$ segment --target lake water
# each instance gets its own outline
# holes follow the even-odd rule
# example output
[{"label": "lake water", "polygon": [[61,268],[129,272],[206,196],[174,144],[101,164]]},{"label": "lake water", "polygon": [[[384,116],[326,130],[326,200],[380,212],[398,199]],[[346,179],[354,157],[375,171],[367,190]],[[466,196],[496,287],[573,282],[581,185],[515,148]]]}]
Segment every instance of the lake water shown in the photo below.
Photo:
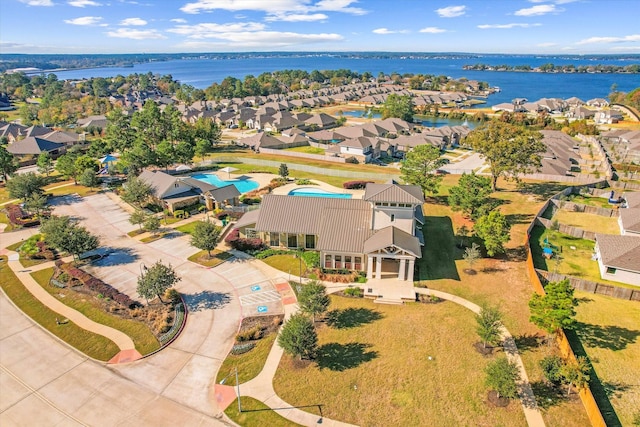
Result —
[{"label": "lake water", "polygon": [[189,59],[137,64],[132,67],[121,67],[73,70],[56,72],[59,79],[78,79],[94,77],[108,77],[150,72],[162,75],[169,74],[182,83],[203,89],[230,76],[241,79],[250,74],[256,76],[262,73],[288,69],[316,70],[347,69],[363,73],[367,71],[376,76],[380,72],[446,75],[456,79],[464,77],[471,80],[487,81],[490,85],[501,87],[501,92],[491,95],[487,102],[489,106],[522,97],[532,101],[546,97],[568,98],[574,96],[586,100],[598,97],[606,98],[613,84],[617,84],[620,91],[628,92],[640,86],[640,74],[559,74],[520,72],[499,72],[463,70],[463,65],[481,63],[492,65],[530,65],[534,67],[547,63],[558,65],[629,65],[640,61],[601,59],[594,60],[577,58],[501,55],[490,55],[475,57],[446,57],[428,58],[394,57],[390,58],[339,54],[284,54],[280,56],[264,56],[256,54],[235,58],[209,59]]}]

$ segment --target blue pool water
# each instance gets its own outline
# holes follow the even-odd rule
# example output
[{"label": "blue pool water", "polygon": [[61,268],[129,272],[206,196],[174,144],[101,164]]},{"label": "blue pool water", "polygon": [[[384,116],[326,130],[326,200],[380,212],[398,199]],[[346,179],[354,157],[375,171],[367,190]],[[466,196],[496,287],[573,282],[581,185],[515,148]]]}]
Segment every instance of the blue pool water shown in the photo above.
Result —
[{"label": "blue pool water", "polygon": [[296,196],[311,197],[338,198],[350,199],[352,196],[351,194],[337,193],[329,192],[321,189],[315,188],[302,187],[289,191],[288,195]]},{"label": "blue pool water", "polygon": [[213,174],[196,174],[191,176],[192,178],[208,183],[217,187],[222,187],[227,185],[232,184],[237,188],[240,193],[245,193],[258,188],[259,184],[257,182],[250,179],[238,179],[222,180]]}]

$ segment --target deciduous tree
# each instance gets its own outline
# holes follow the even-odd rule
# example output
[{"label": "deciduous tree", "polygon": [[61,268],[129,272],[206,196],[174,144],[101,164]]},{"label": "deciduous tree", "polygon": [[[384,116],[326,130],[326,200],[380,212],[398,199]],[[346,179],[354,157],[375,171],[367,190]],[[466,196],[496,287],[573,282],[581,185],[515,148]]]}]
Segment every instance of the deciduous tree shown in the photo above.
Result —
[{"label": "deciduous tree", "polygon": [[476,175],[474,171],[469,174],[462,174],[459,180],[458,185],[450,189],[448,199],[449,204],[454,211],[462,211],[471,218],[476,219],[491,210],[491,205],[489,199],[491,192],[491,180],[487,177]]},{"label": "deciduous tree", "polygon": [[16,175],[11,178],[6,184],[9,194],[13,198],[18,198],[26,201],[34,194],[43,192],[42,188],[44,185],[44,179],[32,172]]},{"label": "deciduous tree", "polygon": [[391,118],[399,118],[411,123],[413,121],[414,109],[413,103],[411,97],[407,95],[390,94],[385,101],[382,111],[382,119]]},{"label": "deciduous tree", "polygon": [[138,207],[141,207],[151,196],[153,191],[150,185],[140,178],[130,174],[126,183],[123,187],[123,191],[121,195],[122,199],[126,202]]},{"label": "deciduous tree", "polygon": [[86,168],[79,177],[79,183],[86,187],[93,188],[97,187],[100,183],[100,178],[96,175],[96,171],[90,168]]},{"label": "deciduous tree", "polygon": [[9,153],[4,145],[0,145],[0,173],[2,176],[4,181],[7,182],[8,176],[12,174],[18,170],[18,163],[15,159],[13,155]]},{"label": "deciduous tree", "polygon": [[578,303],[574,295],[574,289],[567,279],[559,282],[550,282],[544,287],[545,295],[534,294],[528,304],[531,312],[530,321],[550,334],[556,333],[562,328],[570,329],[574,327],[575,323],[575,308]]},{"label": "deciduous tree", "polygon": [[202,250],[207,250],[209,258],[211,258],[211,251],[215,249],[220,239],[222,229],[207,219],[206,221],[200,221],[196,222],[193,233],[191,235],[191,244],[195,247]]},{"label": "deciduous tree", "polygon": [[166,265],[159,260],[138,277],[137,286],[137,293],[148,301],[152,297],[157,296],[161,302],[163,302],[161,296],[165,291],[181,281],[181,279],[170,264]]},{"label": "deciduous tree", "polygon": [[472,246],[470,247],[465,248],[465,251],[462,258],[466,260],[468,264],[470,269],[473,269],[473,266],[478,259],[480,259],[481,255],[480,248],[476,243],[472,243]]},{"label": "deciduous tree", "polygon": [[44,174],[48,177],[50,173],[53,169],[53,160],[48,152],[44,151],[38,156],[36,165],[37,165],[38,172]]},{"label": "deciduous tree", "polygon": [[474,227],[474,231],[477,236],[482,239],[489,256],[493,256],[499,253],[505,253],[504,244],[510,240],[510,225],[507,220],[506,217],[496,210],[497,211],[492,211],[488,214],[479,218]]},{"label": "deciduous tree", "polygon": [[279,176],[284,179],[288,178],[289,172],[287,164],[283,163],[281,163],[279,167]]},{"label": "deciduous tree", "polygon": [[444,164],[444,160],[440,156],[440,150],[432,145],[427,144],[417,146],[406,155],[406,159],[402,163],[400,169],[402,179],[409,184],[417,185],[422,189],[424,194],[428,193],[436,194],[443,177],[436,173],[437,169]]},{"label": "deciduous tree", "polygon": [[543,136],[539,132],[530,130],[524,127],[498,121],[491,121],[472,131],[464,141],[484,157],[489,164],[489,169],[492,176],[491,186],[493,191],[496,191],[497,179],[502,176],[508,179],[518,179],[520,174],[531,173],[541,168],[541,154],[545,152],[545,146],[541,141]]},{"label": "deciduous tree", "polygon": [[515,364],[508,361],[506,357],[501,357],[490,363],[485,370],[486,374],[485,384],[491,389],[495,390],[499,397],[513,398],[517,397],[517,383],[520,378],[519,370]]},{"label": "deciduous tree", "polygon": [[142,226],[145,222],[147,218],[147,214],[142,210],[141,209],[137,209],[130,215],[129,220],[129,222],[134,225],[139,225],[139,228],[142,232]]},{"label": "deciduous tree", "polygon": [[494,346],[500,342],[502,321],[502,313],[495,307],[485,306],[481,308],[480,313],[476,315],[476,320],[477,324],[476,331],[483,343],[485,349],[487,344]]},{"label": "deciduous tree", "polygon": [[587,359],[583,356],[578,356],[575,362],[571,361],[564,364],[560,369],[560,373],[562,380],[567,386],[567,396],[570,395],[572,386],[574,386],[578,389],[587,387],[590,379],[589,373],[590,367]]}]

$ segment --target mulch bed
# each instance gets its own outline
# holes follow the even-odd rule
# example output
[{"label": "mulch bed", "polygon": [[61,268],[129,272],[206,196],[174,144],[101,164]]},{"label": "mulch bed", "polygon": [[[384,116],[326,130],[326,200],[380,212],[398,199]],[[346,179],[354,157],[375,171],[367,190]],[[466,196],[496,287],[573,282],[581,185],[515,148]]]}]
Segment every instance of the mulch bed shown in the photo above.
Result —
[{"label": "mulch bed", "polygon": [[510,404],[510,399],[503,397],[498,397],[498,393],[496,391],[492,390],[488,392],[487,396],[488,402],[497,407],[506,407]]}]

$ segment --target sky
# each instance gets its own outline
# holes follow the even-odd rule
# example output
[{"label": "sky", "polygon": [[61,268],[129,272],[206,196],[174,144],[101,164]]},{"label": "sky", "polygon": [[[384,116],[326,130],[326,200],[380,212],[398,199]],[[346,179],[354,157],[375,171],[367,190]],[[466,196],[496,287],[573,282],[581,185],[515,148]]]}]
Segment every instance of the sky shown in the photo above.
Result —
[{"label": "sky", "polygon": [[461,52],[523,54],[640,54],[640,0],[292,0],[0,0],[0,53],[158,53],[311,51]]}]

